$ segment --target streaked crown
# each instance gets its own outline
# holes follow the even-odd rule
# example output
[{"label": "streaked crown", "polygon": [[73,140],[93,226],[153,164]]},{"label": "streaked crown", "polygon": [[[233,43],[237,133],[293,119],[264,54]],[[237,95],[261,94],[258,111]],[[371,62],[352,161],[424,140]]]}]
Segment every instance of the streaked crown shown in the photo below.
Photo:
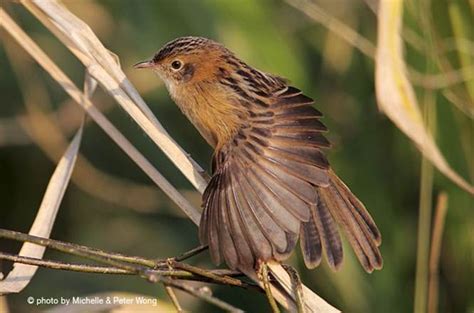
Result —
[{"label": "streaked crown", "polygon": [[187,36],[185,37],[181,37],[169,42],[164,46],[154,55],[153,60],[155,63],[163,60],[169,57],[185,54],[194,54],[202,52],[212,47],[223,47],[222,45],[216,42],[206,38],[202,37]]}]

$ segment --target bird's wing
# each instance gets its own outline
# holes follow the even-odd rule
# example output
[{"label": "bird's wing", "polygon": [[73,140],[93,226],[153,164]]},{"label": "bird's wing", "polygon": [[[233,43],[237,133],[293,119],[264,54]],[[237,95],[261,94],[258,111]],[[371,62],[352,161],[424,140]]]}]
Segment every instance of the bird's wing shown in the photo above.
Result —
[{"label": "bird's wing", "polygon": [[291,87],[280,94],[275,102],[268,106],[261,106],[250,109],[248,126],[241,129],[233,140],[216,152],[214,159],[214,171],[212,179],[203,197],[204,210],[200,230],[201,241],[209,244],[213,260],[218,264],[223,258],[230,267],[235,268],[239,265],[253,266],[256,259],[284,258],[293,250],[300,231],[300,222],[309,222],[311,217],[310,205],[317,202],[314,186],[329,186],[328,163],[320,148],[330,144],[322,134],[327,129],[319,120],[321,114],[311,106],[312,100]]},{"label": "bird's wing", "polygon": [[[244,125],[230,142],[215,152],[213,163],[213,177],[203,196],[204,210],[200,227],[200,236],[201,242],[209,245],[212,259],[217,264],[223,260],[232,268],[245,268],[254,267],[257,260],[286,259],[293,250],[300,235],[305,262],[311,267],[318,265],[323,248],[330,265],[336,269],[342,260],[342,245],[335,221],[341,222],[354,243],[359,243],[357,235],[370,227],[362,225],[362,230],[358,233],[357,222],[365,223],[364,214],[353,225],[344,226],[347,216],[341,213],[336,216],[333,211],[337,204],[343,205],[344,199],[333,205],[335,196],[338,200],[340,195],[325,192],[333,189],[334,181],[328,162],[321,149],[330,145],[323,133],[328,129],[320,122],[321,113],[311,106],[313,100],[294,87],[287,87],[274,93],[270,105],[262,102],[249,107],[249,118],[248,125]],[[363,245],[359,244],[359,250],[364,251]],[[341,189],[336,185],[334,193]]]}]

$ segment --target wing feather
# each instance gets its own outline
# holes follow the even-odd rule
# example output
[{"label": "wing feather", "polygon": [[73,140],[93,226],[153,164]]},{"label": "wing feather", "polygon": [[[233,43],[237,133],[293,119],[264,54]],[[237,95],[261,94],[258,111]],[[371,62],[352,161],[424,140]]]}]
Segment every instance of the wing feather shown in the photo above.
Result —
[{"label": "wing feather", "polygon": [[[341,265],[343,258],[343,253],[342,244],[339,232],[330,211],[330,207],[331,201],[325,198],[325,194],[318,192],[318,196],[319,198],[317,204],[313,208],[313,221],[318,230],[328,263],[332,269],[337,270]],[[324,188],[320,188],[319,190],[324,190]]]},{"label": "wing feather", "polygon": [[216,211],[217,215],[215,223],[218,232],[219,238],[220,251],[224,257],[227,265],[232,269],[236,269],[238,265],[238,261],[237,252],[234,242],[230,234],[230,224],[228,214],[229,209],[227,205],[226,194],[225,192],[226,188],[224,185],[225,173],[222,173],[220,177],[216,192],[217,202],[216,204],[218,209],[214,211]]},{"label": "wing feather", "polygon": [[208,244],[212,261],[217,265],[222,262],[222,258],[220,253],[216,217],[218,208],[216,204],[217,193],[216,192],[218,184],[219,176],[214,176],[211,180],[205,191],[203,195],[203,204],[204,208],[202,216],[200,222],[199,232],[200,242],[203,244]]},{"label": "wing feather", "polygon": [[285,232],[270,213],[271,211],[266,203],[264,203],[260,197],[261,196],[253,187],[249,182],[248,178],[240,172],[236,171],[236,175],[239,179],[239,185],[248,204],[247,208],[249,212],[245,212],[249,215],[253,217],[264,234],[267,239],[279,250],[282,251],[286,249],[287,244]]},{"label": "wing feather", "polygon": [[231,172],[233,184],[233,198],[237,206],[237,211],[239,214],[242,222],[241,226],[250,242],[254,255],[258,256],[263,259],[269,259],[272,255],[272,247],[270,241],[266,236],[252,213],[252,210],[246,197],[245,190],[242,189],[240,180],[243,179]]},{"label": "wing feather", "polygon": [[308,182],[318,186],[327,186],[329,182],[328,176],[325,170],[311,164],[302,163],[293,158],[289,158],[283,153],[267,147],[263,147],[254,142],[246,141],[244,144],[245,148],[243,152],[249,159],[258,160],[260,157],[274,163],[278,166],[285,168],[288,172],[297,177]]},{"label": "wing feather", "polygon": [[345,195],[337,188],[335,184],[332,184],[328,189],[323,192],[330,195],[333,204],[332,207],[332,212],[345,232],[358,258],[366,271],[371,272],[375,269],[381,269],[383,261],[378,248],[377,240],[365,222],[360,216],[356,209]]},{"label": "wing feather", "polygon": [[[267,173],[271,174],[278,181],[286,186],[286,188],[292,190],[299,198],[308,203],[316,203],[317,198],[315,193],[314,186],[307,181],[296,176],[295,174],[280,166],[276,163],[266,159],[261,159],[257,160],[259,166],[265,169]],[[309,217],[309,212],[307,214]]]},{"label": "wing feather", "polygon": [[317,130],[323,132],[327,132],[327,128],[316,116],[311,118],[299,119],[282,119],[275,122],[273,126],[276,127],[285,129],[304,130]]},{"label": "wing feather", "polygon": [[328,140],[319,132],[315,131],[303,131],[291,132],[287,131],[279,132],[277,128],[273,133],[272,142],[278,145],[286,145],[301,146],[305,145],[310,147],[314,147],[329,148],[330,144]]},{"label": "wing feather", "polygon": [[355,197],[349,189],[338,177],[334,175],[333,183],[337,186],[337,190],[344,196],[354,209],[352,212],[360,217],[363,220],[359,222],[363,227],[367,227],[370,233],[371,238],[374,240],[378,247],[381,243],[381,235],[374,221],[361,201]]},{"label": "wing feather", "polygon": [[228,217],[231,229],[230,233],[233,239],[234,243],[237,248],[240,269],[253,269],[255,260],[256,259],[251,247],[252,243],[250,239],[239,213],[237,204],[235,201],[233,191],[233,182],[230,174],[226,176],[226,196],[227,206],[229,209]]},{"label": "wing feather", "polygon": [[284,168],[288,171],[292,173],[299,178],[307,181],[317,186],[327,186],[329,183],[327,171],[311,164],[303,163],[299,161],[289,157],[282,153],[271,149],[266,149],[263,156],[268,160]]},{"label": "wing feather", "polygon": [[[290,159],[295,161],[313,166],[325,170],[329,169],[329,164],[326,158],[320,149],[316,148],[312,146],[294,146],[284,145],[278,144],[272,141],[272,145],[268,149],[274,156],[276,158],[275,154],[281,158]],[[327,176],[326,172],[322,173]]]},{"label": "wing feather", "polygon": [[277,185],[274,181],[270,182],[266,185],[263,179],[265,174],[260,172],[256,166],[246,174],[248,184],[251,189],[258,197],[260,205],[259,207],[265,210],[269,217],[277,223],[280,227],[286,231],[294,233],[298,233],[300,220],[290,213],[287,207],[288,204],[274,191]]},{"label": "wing feather", "polygon": [[298,103],[297,105],[289,106],[281,108],[281,106],[276,112],[275,116],[279,119],[301,119],[318,117],[322,117],[322,113],[313,107],[308,105],[308,103]]},{"label": "wing feather", "polygon": [[316,267],[320,264],[322,257],[322,248],[321,239],[317,226],[312,220],[307,222],[303,222],[301,226],[300,238],[301,242],[301,248],[304,260],[306,267],[311,269]]},{"label": "wing feather", "polygon": [[298,240],[299,234],[289,233],[287,231],[286,235],[287,239],[287,246],[286,250],[282,251],[274,251],[274,258],[278,261],[283,261],[289,258],[294,249],[296,245]]},{"label": "wing feather", "polygon": [[282,182],[281,179],[287,177],[284,175],[280,179],[277,179],[268,172],[266,171],[260,166],[256,163],[256,168],[254,176],[257,176],[260,181],[266,188],[266,189],[271,190],[272,194],[276,197],[285,210],[284,211],[288,210],[297,220],[298,225],[300,221],[308,221],[310,216],[309,204],[297,196],[297,192],[293,190]]}]

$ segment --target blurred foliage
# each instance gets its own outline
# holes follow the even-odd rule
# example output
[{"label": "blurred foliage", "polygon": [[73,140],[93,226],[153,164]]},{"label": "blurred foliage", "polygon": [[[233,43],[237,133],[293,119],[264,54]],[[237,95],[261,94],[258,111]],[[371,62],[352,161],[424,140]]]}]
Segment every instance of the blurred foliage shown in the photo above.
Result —
[{"label": "blurred foliage", "polygon": [[[331,131],[328,135],[334,146],[328,154],[333,167],[370,210],[383,235],[382,253],[385,261],[383,270],[369,275],[365,274],[348,248],[342,270],[334,274],[324,265],[313,271],[305,270],[299,252],[290,259],[299,269],[304,282],[327,301],[346,312],[409,312],[413,308],[420,177],[420,154],[412,144],[377,108],[374,89],[374,64],[372,60],[289,5],[276,0],[254,1],[119,1],[67,0],[66,4],[71,11],[87,22],[106,46],[120,57],[122,67],[170,134],[202,165],[208,167],[212,151],[171,101],[163,85],[151,72],[133,71],[131,65],[149,57],[165,43],[179,36],[194,35],[212,38],[223,43],[249,63],[263,70],[289,78],[294,84],[316,99],[316,105],[325,115],[324,121]],[[404,20],[407,37],[406,59],[411,68],[426,74],[441,73],[463,68],[462,74],[467,82],[432,91],[437,113],[436,136],[439,146],[454,169],[472,183],[474,176],[474,121],[458,107],[472,110],[474,95],[474,54],[473,2],[436,0],[429,3],[429,11],[422,11],[415,1],[407,3]],[[68,189],[52,234],[53,238],[125,253],[153,257],[173,256],[198,245],[196,229],[158,189],[150,210],[141,211],[104,201],[72,184]],[[0,227],[27,232],[55,165],[15,122],[16,117],[28,114],[24,101],[21,76],[13,68],[11,59],[25,54],[2,32],[0,51],[0,179]],[[435,174],[433,195],[445,190],[450,197],[440,262],[440,312],[472,312],[474,308],[474,200],[440,174]],[[22,294],[7,297],[13,311],[37,311],[26,303],[27,296],[73,296],[110,291],[138,292],[159,297],[160,301],[168,301],[162,288],[131,277],[110,277],[45,270],[41,270]],[[89,123],[85,130],[81,153],[98,169],[116,178],[140,186],[152,184],[145,176],[95,124]],[[115,104],[99,90],[93,98],[103,103],[109,117],[173,184],[184,190],[193,189],[171,163]],[[41,25],[19,5],[2,1],[2,5],[80,87],[84,75],[80,63]],[[322,0],[316,3],[373,42],[376,36],[377,18],[365,3]],[[63,91],[28,57],[20,57],[29,67],[28,78],[38,82],[47,95],[37,100],[39,109],[50,112],[60,125],[62,117],[53,113],[69,103]],[[225,287],[212,287],[216,295],[251,312],[267,311],[268,307],[262,295]],[[180,293],[184,307],[201,312],[210,312],[212,308]],[[0,240],[1,250],[16,253],[20,244]],[[210,267],[209,256],[205,253],[191,260],[195,265]],[[433,40],[425,40],[420,18],[427,18]],[[6,125],[15,126],[15,136],[23,140],[5,140]],[[71,259],[48,251],[45,258]],[[187,193],[197,205],[200,198],[191,192]],[[417,87],[417,94],[422,98],[427,91]],[[460,103],[453,105],[449,93],[453,94]],[[4,273],[11,265],[3,263],[0,268]],[[433,65],[427,70],[427,57]]]}]

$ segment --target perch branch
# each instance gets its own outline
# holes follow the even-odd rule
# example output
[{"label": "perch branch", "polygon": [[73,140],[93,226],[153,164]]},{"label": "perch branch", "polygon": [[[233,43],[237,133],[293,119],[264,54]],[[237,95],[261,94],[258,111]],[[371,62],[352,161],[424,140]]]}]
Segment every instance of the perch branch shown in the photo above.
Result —
[{"label": "perch branch", "polygon": [[[19,232],[3,229],[0,228],[0,238],[4,238],[17,241],[34,243],[46,247],[59,251],[70,254],[82,257],[95,257],[101,260],[110,260],[124,262],[153,268],[159,265],[159,261],[135,256],[128,256],[117,253],[107,252],[97,249],[81,245],[45,238],[30,235]],[[162,260],[162,264],[166,264],[166,260]]]},{"label": "perch branch", "polygon": [[140,266],[141,271],[145,266],[148,274],[167,276],[171,276],[175,278],[205,282],[232,286],[237,287],[259,289],[256,285],[250,284],[230,276],[241,276],[243,273],[227,270],[208,270],[177,262],[173,258],[165,259],[157,259],[153,260],[135,256],[129,256],[76,244],[45,238],[30,235],[19,232],[4,229],[0,229],[0,238],[33,243],[65,253],[82,257],[114,266],[108,267],[66,263],[57,261],[43,260],[32,258],[18,256],[0,252],[0,259],[16,262],[40,266],[48,268],[94,273],[115,274],[136,274],[136,268],[121,268],[117,263],[123,264],[128,263],[133,266]]}]

